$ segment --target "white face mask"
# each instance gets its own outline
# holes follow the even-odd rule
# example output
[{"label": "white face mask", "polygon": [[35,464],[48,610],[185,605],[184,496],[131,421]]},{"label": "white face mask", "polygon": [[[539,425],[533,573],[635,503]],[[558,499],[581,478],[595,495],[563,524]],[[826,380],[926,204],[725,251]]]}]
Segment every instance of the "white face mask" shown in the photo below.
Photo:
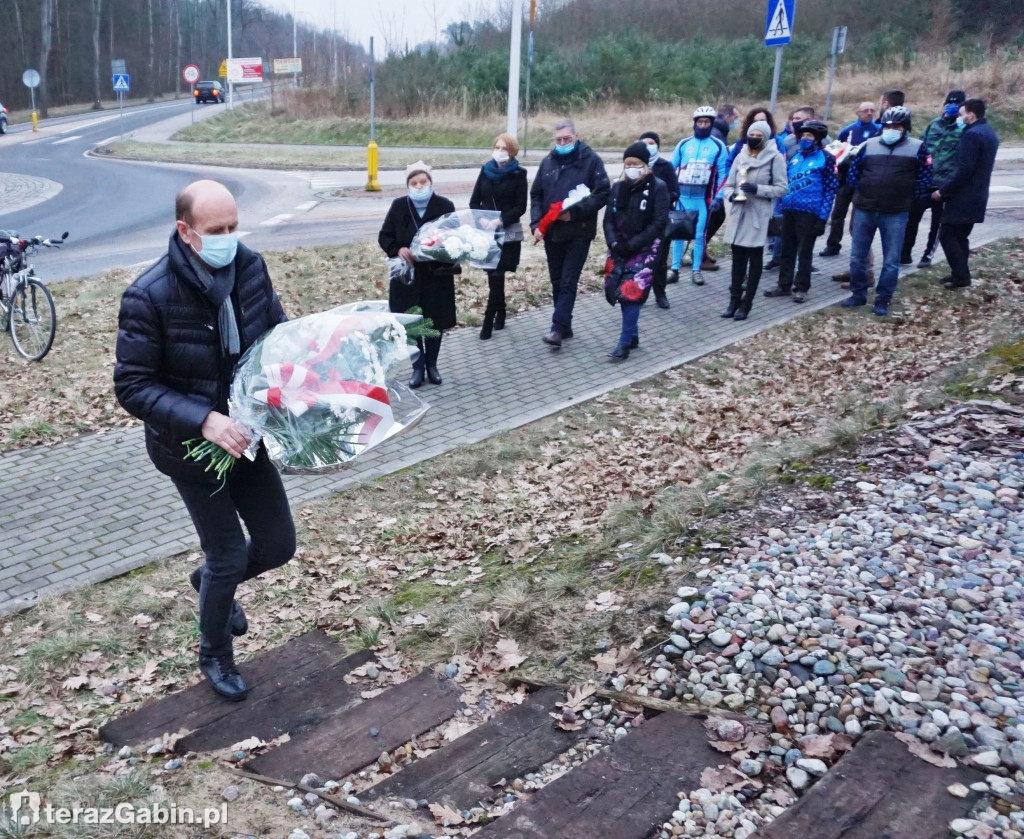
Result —
[{"label": "white face mask", "polygon": [[632,181],[639,179],[643,174],[643,167],[626,167],[624,171],[626,178]]},{"label": "white face mask", "polygon": [[497,164],[503,164],[509,161],[510,157],[507,151],[499,150],[495,149],[492,153],[492,157]]},{"label": "white face mask", "polygon": [[653,161],[657,157],[659,150],[658,145],[651,143],[646,143],[649,152],[650,158]]}]

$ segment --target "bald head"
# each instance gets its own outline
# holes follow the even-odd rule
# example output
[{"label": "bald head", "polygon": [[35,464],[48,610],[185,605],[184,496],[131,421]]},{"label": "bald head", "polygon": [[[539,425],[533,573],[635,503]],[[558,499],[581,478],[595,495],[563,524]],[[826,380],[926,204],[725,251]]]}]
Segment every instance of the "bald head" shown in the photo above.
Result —
[{"label": "bald head", "polygon": [[875,103],[866,101],[859,104],[857,111],[857,116],[861,122],[866,123],[873,121],[875,116]]},{"label": "bald head", "polygon": [[182,221],[191,226],[195,226],[198,219],[211,213],[218,214],[228,211],[237,214],[237,208],[233,197],[228,189],[222,184],[212,180],[204,179],[192,183],[182,189],[176,197],[175,208],[177,221]]}]

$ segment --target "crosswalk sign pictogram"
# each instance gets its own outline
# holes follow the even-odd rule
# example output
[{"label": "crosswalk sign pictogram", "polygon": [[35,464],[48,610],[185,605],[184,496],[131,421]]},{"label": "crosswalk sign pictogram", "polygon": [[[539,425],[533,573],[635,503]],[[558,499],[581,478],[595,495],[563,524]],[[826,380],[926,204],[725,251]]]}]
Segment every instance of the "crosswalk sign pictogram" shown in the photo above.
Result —
[{"label": "crosswalk sign pictogram", "polygon": [[768,0],[767,9],[765,35],[765,46],[781,46],[789,43],[792,38],[792,30],[795,11],[795,0]]},{"label": "crosswalk sign pictogram", "polygon": [[113,92],[130,92],[130,76],[127,74],[115,74],[113,77]]}]

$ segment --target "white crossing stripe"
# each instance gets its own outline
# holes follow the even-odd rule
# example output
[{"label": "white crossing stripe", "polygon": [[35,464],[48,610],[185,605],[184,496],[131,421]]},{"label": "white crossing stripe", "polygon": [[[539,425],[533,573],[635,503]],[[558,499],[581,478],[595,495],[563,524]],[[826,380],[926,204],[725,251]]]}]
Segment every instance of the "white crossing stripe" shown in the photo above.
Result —
[{"label": "white crossing stripe", "polygon": [[295,214],[289,213],[281,214],[261,222],[261,225],[266,226],[273,226],[278,225],[291,218]]},{"label": "white crossing stripe", "polygon": [[296,206],[295,209],[298,212],[307,212],[317,206],[319,202],[314,200],[315,201],[308,201]]},{"label": "white crossing stripe", "polygon": [[326,174],[328,175],[314,175],[310,180],[310,186],[313,190],[318,191],[329,189],[336,189],[345,186],[345,179],[337,175]]},{"label": "white crossing stripe", "polygon": [[991,185],[989,188],[990,193],[996,193],[1017,192],[1021,191],[1022,188],[1005,185]]},{"label": "white crossing stripe", "polygon": [[58,140],[52,142],[51,145],[57,145],[70,142],[76,140],[81,139],[81,135],[75,135]]}]

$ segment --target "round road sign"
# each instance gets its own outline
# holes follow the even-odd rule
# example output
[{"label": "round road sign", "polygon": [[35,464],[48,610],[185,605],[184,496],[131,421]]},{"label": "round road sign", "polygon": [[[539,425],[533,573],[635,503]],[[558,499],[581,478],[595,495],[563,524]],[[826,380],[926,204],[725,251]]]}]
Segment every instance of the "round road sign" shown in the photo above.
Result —
[{"label": "round road sign", "polygon": [[183,80],[189,84],[195,84],[200,78],[200,71],[198,67],[190,64],[183,68],[182,74]]},{"label": "round road sign", "polygon": [[40,82],[40,74],[34,69],[27,69],[22,76],[22,80],[25,86],[30,88],[34,88],[38,86]]}]

